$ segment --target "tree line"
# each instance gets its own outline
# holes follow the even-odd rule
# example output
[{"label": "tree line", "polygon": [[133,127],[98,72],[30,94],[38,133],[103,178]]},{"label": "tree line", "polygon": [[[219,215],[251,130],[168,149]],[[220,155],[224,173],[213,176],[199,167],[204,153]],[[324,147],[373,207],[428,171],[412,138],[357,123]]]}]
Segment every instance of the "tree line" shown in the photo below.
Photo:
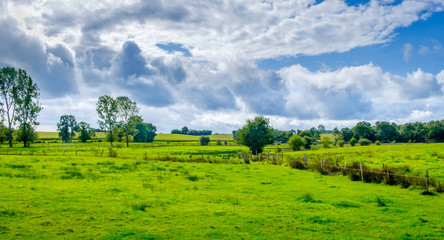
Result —
[{"label": "tree line", "polygon": [[[130,142],[153,142],[157,131],[156,127],[150,123],[145,123],[142,117],[138,115],[139,109],[136,103],[126,96],[120,96],[116,98],[106,95],[99,97],[96,108],[99,118],[98,122],[100,129],[106,131],[106,136],[105,140],[111,143],[111,147],[115,141],[125,141],[128,147]],[[72,141],[76,132],[79,133],[78,138],[81,142],[85,142],[95,136],[95,129],[91,128],[89,124],[85,122],[81,122],[77,124],[75,117],[71,115],[62,115],[57,125],[57,129],[59,132],[59,137],[65,142]]]},{"label": "tree line", "polygon": [[[336,128],[327,131],[323,125],[319,125],[318,128],[313,127],[308,130],[300,130],[280,131],[271,127],[269,119],[262,116],[258,116],[253,119],[247,120],[245,124],[242,128],[233,131],[233,137],[236,142],[243,145],[248,146],[253,154],[261,153],[266,145],[274,143],[288,143],[294,150],[298,150],[302,148],[310,149],[312,145],[320,143],[325,147],[329,147],[330,143],[342,147],[346,142],[353,146],[358,143],[361,145],[367,145],[373,142],[377,144],[398,142],[411,143],[427,143],[444,142],[444,120],[436,121],[432,121],[425,123],[417,122],[398,125],[396,123],[384,121],[377,121],[374,126],[369,122],[363,121],[359,122],[351,129],[346,127],[341,129]],[[330,133],[332,138],[325,135],[321,137],[322,133]]]},{"label": "tree line", "polygon": [[177,129],[173,129],[171,132],[171,134],[183,134],[188,135],[201,136],[210,135],[212,134],[212,130],[198,130],[188,129],[188,127],[184,126],[181,130]]}]

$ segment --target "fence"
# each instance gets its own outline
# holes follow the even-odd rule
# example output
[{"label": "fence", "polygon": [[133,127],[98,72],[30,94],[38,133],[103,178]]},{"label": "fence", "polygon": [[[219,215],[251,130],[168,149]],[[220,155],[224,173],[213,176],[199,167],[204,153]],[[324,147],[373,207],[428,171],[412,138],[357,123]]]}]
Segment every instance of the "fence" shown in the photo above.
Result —
[{"label": "fence", "polygon": [[[432,189],[440,193],[444,193],[444,184],[438,180],[429,176],[427,169],[424,176],[409,174],[401,174],[407,171],[404,169],[394,167],[390,168],[383,164],[381,169],[370,168],[366,166],[361,162],[350,162],[344,161],[344,166],[339,166],[337,157],[335,163],[329,162],[325,159],[315,160],[309,162],[305,153],[301,159],[289,158],[285,158],[283,153],[270,154],[270,152],[264,154],[260,153],[255,155],[251,152],[247,154],[243,152],[234,154],[212,154],[196,153],[176,155],[171,155],[167,154],[163,155],[157,152],[157,156],[149,155],[145,152],[130,155],[133,159],[137,159],[180,162],[199,162],[216,163],[247,164],[253,161],[262,164],[266,164],[281,165],[299,169],[310,169],[318,172],[322,174],[339,174],[348,175],[352,181],[359,181],[371,183],[383,183],[391,185],[400,185],[404,188],[415,186],[423,187],[426,189]],[[118,153],[113,149],[77,150],[49,151],[41,150],[42,151],[14,149],[12,150],[0,151],[0,155],[18,155],[41,156],[61,156],[94,157],[118,157]],[[125,155],[123,158],[131,158]]]}]

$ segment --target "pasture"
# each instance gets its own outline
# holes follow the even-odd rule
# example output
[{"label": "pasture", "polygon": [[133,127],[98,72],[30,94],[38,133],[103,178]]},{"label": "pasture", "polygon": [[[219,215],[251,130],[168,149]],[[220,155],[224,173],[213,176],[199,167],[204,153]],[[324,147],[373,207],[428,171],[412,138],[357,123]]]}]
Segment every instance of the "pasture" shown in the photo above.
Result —
[{"label": "pasture", "polygon": [[[320,149],[305,151],[286,151],[287,146],[268,146],[263,154],[261,163],[243,164],[241,151],[248,155],[248,148],[235,145],[230,141],[228,145],[198,146],[198,136],[159,135],[154,143],[132,143],[128,149],[120,142],[110,150],[107,143],[100,142],[80,143],[37,143],[28,148],[7,148],[4,144],[0,151],[0,239],[280,239],[440,239],[444,238],[444,198],[441,193],[434,196],[421,195],[421,190],[416,187],[405,189],[395,186],[354,182],[343,176],[325,176],[316,172],[289,168],[285,163],[294,157],[300,159],[304,153],[310,161],[316,162],[323,158],[329,161],[361,161],[368,165],[379,166],[383,164],[408,166],[412,174],[429,170],[431,176],[444,180],[443,144],[412,144]],[[282,159],[279,165],[273,165],[266,161],[269,151],[271,157],[278,155]],[[226,135],[219,138],[229,140]]]}]

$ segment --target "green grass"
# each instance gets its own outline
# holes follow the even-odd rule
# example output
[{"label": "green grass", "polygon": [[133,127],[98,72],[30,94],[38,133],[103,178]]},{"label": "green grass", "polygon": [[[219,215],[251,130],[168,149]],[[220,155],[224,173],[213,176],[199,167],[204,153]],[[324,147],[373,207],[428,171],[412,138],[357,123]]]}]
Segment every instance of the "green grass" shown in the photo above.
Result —
[{"label": "green grass", "polygon": [[424,196],[416,189],[402,189],[397,186],[353,182],[342,176],[323,176],[317,173],[292,169],[286,167],[264,164],[223,164],[149,161],[133,158],[120,158],[69,156],[21,156],[1,155],[0,161],[0,239],[248,239],[440,239],[444,238],[443,212],[444,195]]}]

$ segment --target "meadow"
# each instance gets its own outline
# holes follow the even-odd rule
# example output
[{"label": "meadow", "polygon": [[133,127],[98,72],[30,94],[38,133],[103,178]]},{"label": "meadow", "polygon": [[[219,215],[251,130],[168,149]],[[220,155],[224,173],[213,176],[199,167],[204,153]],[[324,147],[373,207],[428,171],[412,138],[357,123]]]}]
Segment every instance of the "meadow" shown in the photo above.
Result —
[{"label": "meadow", "polygon": [[[350,181],[347,176],[338,175],[330,176],[311,171],[292,169],[286,165],[294,157],[300,160],[304,153],[310,162],[317,162],[321,159],[343,162],[361,161],[368,165],[379,166],[383,164],[408,166],[412,174],[429,170],[431,176],[444,180],[443,144],[406,144],[320,149],[305,151],[289,151],[285,145],[267,146],[261,162],[253,161],[249,164],[243,164],[243,153],[248,157],[248,148],[235,145],[226,134],[219,137],[228,144],[216,145],[213,140],[210,146],[198,146],[196,136],[159,135],[154,143],[132,143],[128,149],[123,143],[115,143],[115,147],[110,150],[107,143],[100,142],[80,143],[37,143],[28,148],[8,148],[4,144],[0,151],[0,239],[281,239],[444,239],[444,198],[442,194],[432,195],[421,195],[422,190],[417,187],[404,188],[381,184],[369,184],[358,181]],[[276,154],[282,160],[278,165],[270,164]],[[267,163],[268,151],[271,158]]]}]

